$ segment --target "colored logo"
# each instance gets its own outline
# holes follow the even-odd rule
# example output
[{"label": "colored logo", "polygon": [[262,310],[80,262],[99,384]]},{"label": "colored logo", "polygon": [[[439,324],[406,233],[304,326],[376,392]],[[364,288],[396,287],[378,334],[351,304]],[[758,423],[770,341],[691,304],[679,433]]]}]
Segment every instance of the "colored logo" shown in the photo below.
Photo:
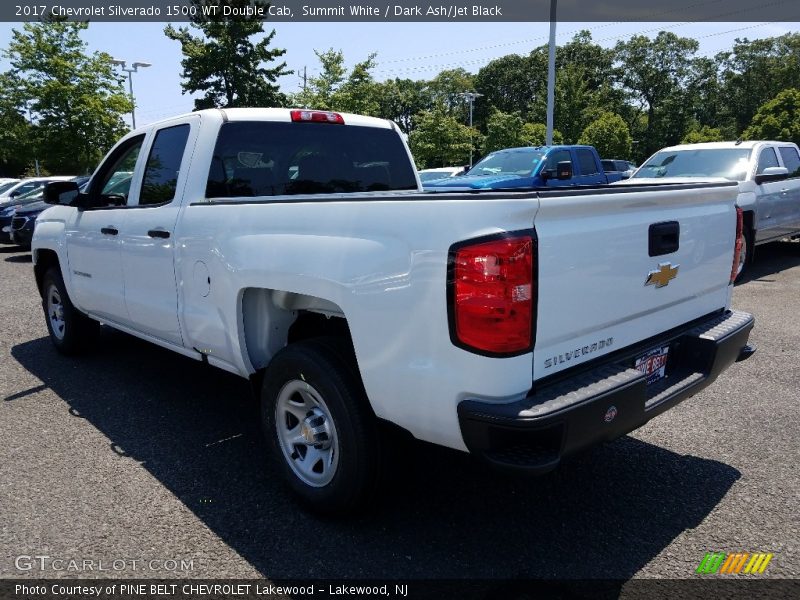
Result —
[{"label": "colored logo", "polygon": [[618,411],[616,407],[612,405],[612,406],[608,408],[607,412],[605,413],[604,420],[607,424],[614,420],[618,413]]},{"label": "colored logo", "polygon": [[657,288],[661,288],[667,286],[671,280],[676,279],[680,265],[671,266],[671,263],[660,263],[658,269],[650,272],[645,282],[645,286],[653,285]]},{"label": "colored logo", "polygon": [[696,570],[697,574],[762,574],[773,557],[773,553],[749,553],[745,552],[739,553],[709,552],[705,556]]}]

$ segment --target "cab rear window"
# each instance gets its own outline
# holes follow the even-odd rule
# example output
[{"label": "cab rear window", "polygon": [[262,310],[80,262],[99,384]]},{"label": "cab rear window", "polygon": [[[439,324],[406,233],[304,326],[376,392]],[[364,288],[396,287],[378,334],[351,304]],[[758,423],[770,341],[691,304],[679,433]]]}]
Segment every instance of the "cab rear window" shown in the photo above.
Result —
[{"label": "cab rear window", "polygon": [[323,123],[229,122],[222,126],[217,140],[207,183],[206,195],[210,198],[225,198],[306,194],[329,194],[417,189],[415,171],[404,146],[395,130]]}]

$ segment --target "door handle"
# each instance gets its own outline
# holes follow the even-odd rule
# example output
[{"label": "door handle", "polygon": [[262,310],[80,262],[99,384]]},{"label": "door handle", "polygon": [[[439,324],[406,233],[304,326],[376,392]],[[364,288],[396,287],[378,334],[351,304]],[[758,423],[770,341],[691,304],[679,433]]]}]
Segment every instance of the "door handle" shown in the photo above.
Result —
[{"label": "door handle", "polygon": [[108,227],[104,227],[100,230],[102,234],[116,236],[119,232],[117,228],[110,226]]},{"label": "door handle", "polygon": [[152,238],[157,238],[166,239],[170,237],[170,232],[160,229],[152,229],[147,232],[148,236]]}]

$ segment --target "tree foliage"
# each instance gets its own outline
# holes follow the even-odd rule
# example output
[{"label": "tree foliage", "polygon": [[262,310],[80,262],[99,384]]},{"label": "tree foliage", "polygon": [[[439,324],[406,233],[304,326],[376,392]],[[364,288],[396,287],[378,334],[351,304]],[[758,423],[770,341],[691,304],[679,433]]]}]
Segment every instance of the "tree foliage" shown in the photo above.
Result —
[{"label": "tree foliage", "polygon": [[[122,78],[114,72],[110,55],[101,52],[89,53],[80,35],[89,25],[81,22],[48,21],[24,24],[22,30],[14,30],[11,42],[2,55],[10,62],[11,70],[3,75],[3,122],[17,141],[29,145],[21,154],[27,163],[36,157],[48,171],[57,174],[79,174],[92,170],[106,151],[126,130],[122,115],[131,111],[131,102],[122,85]],[[27,110],[33,123],[31,127],[22,123]]]},{"label": "tree foliage", "polygon": [[614,158],[626,158],[631,155],[632,139],[627,124],[620,116],[613,113],[604,113],[584,129],[577,143],[595,146],[601,157]]},{"label": "tree foliage", "polygon": [[800,89],[791,88],[782,91],[773,99],[762,105],[756,113],[751,124],[744,133],[744,138],[752,140],[779,140],[800,144]]},{"label": "tree foliage", "polygon": [[285,62],[270,66],[285,54],[285,50],[269,47],[276,33],[274,29],[257,42],[250,39],[264,32],[262,21],[258,18],[251,19],[224,17],[220,9],[214,14],[205,15],[202,7],[228,5],[239,9],[256,3],[266,9],[270,5],[259,0],[192,0],[192,4],[198,8],[197,16],[192,19],[191,26],[203,35],[192,35],[188,27],[174,28],[170,23],[164,31],[167,37],[180,43],[184,57],[181,63],[183,81],[181,85],[184,93],[204,93],[203,97],[195,100],[195,109],[219,107],[284,106],[287,98],[280,91],[276,80],[281,76],[293,73],[286,68]]},{"label": "tree foliage", "polygon": [[375,116],[381,111],[381,87],[374,79],[370,71],[376,66],[376,53],[370,53],[365,60],[358,63],[348,72],[342,51],[331,48],[325,51],[314,51],[320,62],[320,71],[318,75],[310,77],[306,88],[291,98],[293,105],[324,110],[331,110]]},{"label": "tree foliage", "polygon": [[704,125],[698,128],[694,128],[687,132],[681,141],[682,144],[692,144],[710,142],[724,141],[726,138],[721,129],[711,127],[707,125]]},{"label": "tree foliage", "polygon": [[662,147],[676,142],[680,139],[690,117],[686,95],[686,90],[693,74],[693,57],[699,46],[696,40],[680,37],[670,32],[661,31],[653,40],[640,34],[617,44],[615,48],[619,81],[630,97],[647,115],[645,129],[641,133],[641,148],[645,155]]},{"label": "tree foliage", "polygon": [[[494,109],[487,123],[487,132],[483,139],[482,149],[484,154],[505,148],[529,146],[540,146],[545,144],[546,134],[546,125],[524,122],[519,112],[507,113]],[[554,130],[554,143],[558,144],[563,143],[563,136],[558,130]]]},{"label": "tree foliage", "polygon": [[476,147],[480,145],[480,134],[459,122],[456,118],[447,114],[442,107],[432,111],[423,111],[418,117],[417,127],[409,134],[409,144],[418,167],[423,168],[451,166],[467,164],[471,147]]}]

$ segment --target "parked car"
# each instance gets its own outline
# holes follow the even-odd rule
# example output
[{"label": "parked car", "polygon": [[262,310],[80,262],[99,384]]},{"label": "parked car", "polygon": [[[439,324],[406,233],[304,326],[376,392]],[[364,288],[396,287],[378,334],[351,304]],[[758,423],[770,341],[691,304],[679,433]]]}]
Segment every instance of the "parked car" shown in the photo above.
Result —
[{"label": "parked car", "polygon": [[418,172],[420,180],[424,183],[440,179],[463,175],[468,169],[468,167],[446,167],[426,169],[421,170]]},{"label": "parked car", "polygon": [[26,205],[16,207],[15,212],[11,221],[10,230],[11,243],[21,246],[25,248],[30,248],[33,234],[37,217],[46,209],[51,206],[42,201],[37,201]]},{"label": "parked car", "polygon": [[[12,229],[11,226],[12,220],[18,208],[26,207],[34,203],[41,203],[44,197],[45,186],[41,186],[16,197],[1,205],[0,206],[0,244],[16,244],[11,234]],[[75,182],[80,186],[84,185],[89,181],[89,176],[79,176],[70,180]],[[26,245],[29,245],[30,241],[29,239]]]},{"label": "parked car", "polygon": [[19,179],[11,179],[5,178],[0,180],[0,194],[1,196],[4,192],[12,187],[20,181]]},{"label": "parked car", "polygon": [[435,191],[478,190],[486,189],[543,188],[555,188],[577,186],[601,185],[622,179],[620,174],[606,174],[603,170],[599,156],[593,146],[542,146],[505,149],[488,154],[463,176],[424,183],[424,188]]},{"label": "parked car", "polygon": [[[320,512],[352,511],[368,502],[377,485],[387,425],[422,440],[472,453],[497,467],[531,473],[552,471],[562,458],[592,445],[624,435],[709,385],[724,369],[753,352],[746,344],[754,318],[729,309],[741,230],[734,183],[496,193],[422,194],[410,152],[394,122],[369,117],[309,110],[237,108],[200,111],[142,127],[124,136],[102,161],[84,194],[74,182],[49,183],[45,197],[53,206],[39,215],[32,241],[34,272],[52,345],[63,354],[75,354],[94,343],[99,322],[250,380],[261,396],[261,420],[277,469],[300,500]],[[106,190],[119,171],[133,171],[132,184],[123,196]]]},{"label": "parked car", "polygon": [[638,167],[630,161],[614,159],[602,159],[601,163],[605,172],[607,173],[619,173],[622,179],[627,179],[631,177]]},{"label": "parked car", "polygon": [[738,182],[739,191],[737,205],[744,210],[744,231],[739,272],[741,276],[753,259],[755,247],[761,244],[786,238],[800,237],[800,156],[797,145],[788,142],[770,141],[739,141],[680,145],[662,149],[649,158],[626,183],[633,184],[670,181],[677,182],[719,181],[730,180]]},{"label": "parked car", "polygon": [[21,180],[2,192],[0,192],[0,205],[5,204],[17,197],[43,187],[47,183],[53,181],[64,181],[72,179],[75,176],[47,176],[49,177],[30,178]]}]

